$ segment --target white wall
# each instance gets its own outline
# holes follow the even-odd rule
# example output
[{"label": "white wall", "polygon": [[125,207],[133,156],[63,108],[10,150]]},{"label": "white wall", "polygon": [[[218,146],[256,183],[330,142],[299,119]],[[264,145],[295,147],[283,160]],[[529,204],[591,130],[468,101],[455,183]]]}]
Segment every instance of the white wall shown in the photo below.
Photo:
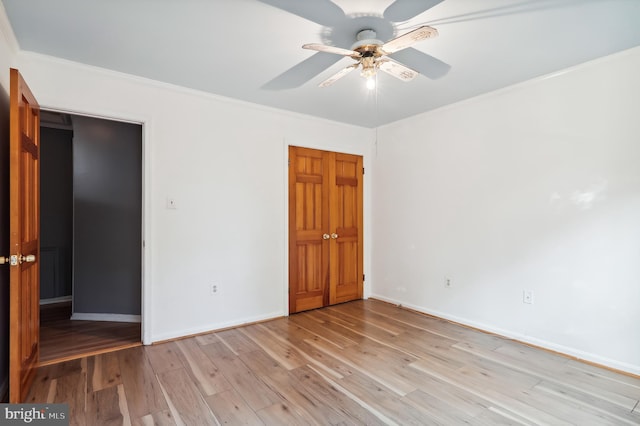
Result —
[{"label": "white wall", "polygon": [[[640,47],[569,70],[379,128],[374,177],[375,192],[374,209],[373,296],[631,372],[640,374],[640,61]],[[523,304],[524,289],[534,291],[534,304]],[[445,277],[451,277],[452,288],[444,288]]]},{"label": "white wall", "polygon": [[[40,103],[45,108],[144,122],[146,252],[143,294],[143,330],[145,343],[286,314],[287,263],[286,248],[286,143],[362,154],[368,164],[373,132],[369,130],[252,105],[30,53],[19,53],[18,66]],[[165,209],[168,196],[174,198],[178,206],[176,210]],[[215,296],[209,288],[213,283],[219,287]],[[370,209],[365,205],[367,222]],[[370,189],[365,196],[370,201]]]},{"label": "white wall", "polygon": [[[9,175],[8,171],[9,163],[9,105],[10,77],[9,67],[13,66],[15,55],[15,40],[7,20],[2,3],[0,1],[0,255],[5,256],[9,253]],[[9,330],[9,269],[6,265],[0,268],[0,401],[3,401],[8,389]]]},{"label": "white wall", "polygon": [[14,35],[5,12],[3,4],[0,1],[0,84],[7,94],[9,93],[10,81],[10,75],[9,68],[15,66],[15,57],[18,50],[18,46]]}]

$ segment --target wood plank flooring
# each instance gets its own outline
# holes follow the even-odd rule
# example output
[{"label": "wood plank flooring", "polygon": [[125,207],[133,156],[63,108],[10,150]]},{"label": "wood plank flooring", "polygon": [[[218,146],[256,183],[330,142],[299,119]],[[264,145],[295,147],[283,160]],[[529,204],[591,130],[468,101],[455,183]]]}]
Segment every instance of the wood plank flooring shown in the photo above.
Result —
[{"label": "wood plank flooring", "polygon": [[640,425],[640,379],[602,369],[501,338],[401,309],[382,302],[370,300],[354,302],[295,315],[289,317],[152,346],[132,348],[41,367],[27,402],[65,402],[70,404],[71,425],[218,425],[225,424],[274,425],[290,424],[335,425],[385,424],[444,425],[541,425]]},{"label": "wood plank flooring", "polygon": [[140,323],[111,322],[99,321],[84,321],[70,320],[71,312],[71,306],[70,301],[56,304],[41,306],[40,343],[40,364],[44,365],[63,360],[68,360],[84,356],[88,354],[96,354],[141,345],[141,334]]}]

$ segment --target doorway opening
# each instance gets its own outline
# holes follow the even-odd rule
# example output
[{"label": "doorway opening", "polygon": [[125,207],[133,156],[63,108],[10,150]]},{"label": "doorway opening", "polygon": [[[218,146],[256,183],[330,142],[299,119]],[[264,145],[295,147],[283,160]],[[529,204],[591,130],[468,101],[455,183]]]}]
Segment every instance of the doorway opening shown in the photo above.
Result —
[{"label": "doorway opening", "polygon": [[142,125],[43,110],[41,114],[40,191],[41,208],[40,345],[40,364],[44,365],[60,361],[141,344],[142,244]]}]

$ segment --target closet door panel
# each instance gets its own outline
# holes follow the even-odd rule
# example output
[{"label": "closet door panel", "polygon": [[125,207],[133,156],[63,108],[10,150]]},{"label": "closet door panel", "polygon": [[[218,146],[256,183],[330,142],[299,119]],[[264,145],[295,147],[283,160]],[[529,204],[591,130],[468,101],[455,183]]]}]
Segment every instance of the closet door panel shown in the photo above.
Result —
[{"label": "closet door panel", "polygon": [[289,147],[289,312],[293,313],[325,306],[328,302],[329,258],[329,240],[323,237],[329,230],[329,203],[328,176],[329,164],[326,155],[321,151],[293,147]]},{"label": "closet door panel", "polygon": [[334,304],[362,298],[363,276],[363,261],[362,257],[363,247],[362,229],[363,215],[362,207],[363,203],[362,188],[363,173],[361,156],[337,153],[332,153],[331,179],[330,192],[332,239],[330,270],[330,304]]}]

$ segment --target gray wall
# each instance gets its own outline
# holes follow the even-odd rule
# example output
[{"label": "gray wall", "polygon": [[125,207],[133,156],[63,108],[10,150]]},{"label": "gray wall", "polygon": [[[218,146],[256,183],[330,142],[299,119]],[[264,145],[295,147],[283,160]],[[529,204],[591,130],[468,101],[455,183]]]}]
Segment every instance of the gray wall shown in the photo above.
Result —
[{"label": "gray wall", "polygon": [[[5,88],[0,85],[0,255],[5,256],[9,255],[9,140],[9,97]],[[0,399],[4,400],[6,395],[1,395],[8,383],[9,334],[9,267],[6,265],[0,267]]]},{"label": "gray wall", "polygon": [[73,211],[73,167],[72,144],[73,131],[69,130],[41,127],[41,159],[40,163],[41,199],[41,214],[40,299],[47,299],[71,295],[72,285],[72,257]]},{"label": "gray wall", "polygon": [[107,313],[139,315],[141,311],[141,228],[142,206],[142,130],[140,125],[76,116],[72,116],[74,135],[73,141],[74,235],[73,240],[74,248],[73,271],[74,275],[73,306],[74,313]]}]

